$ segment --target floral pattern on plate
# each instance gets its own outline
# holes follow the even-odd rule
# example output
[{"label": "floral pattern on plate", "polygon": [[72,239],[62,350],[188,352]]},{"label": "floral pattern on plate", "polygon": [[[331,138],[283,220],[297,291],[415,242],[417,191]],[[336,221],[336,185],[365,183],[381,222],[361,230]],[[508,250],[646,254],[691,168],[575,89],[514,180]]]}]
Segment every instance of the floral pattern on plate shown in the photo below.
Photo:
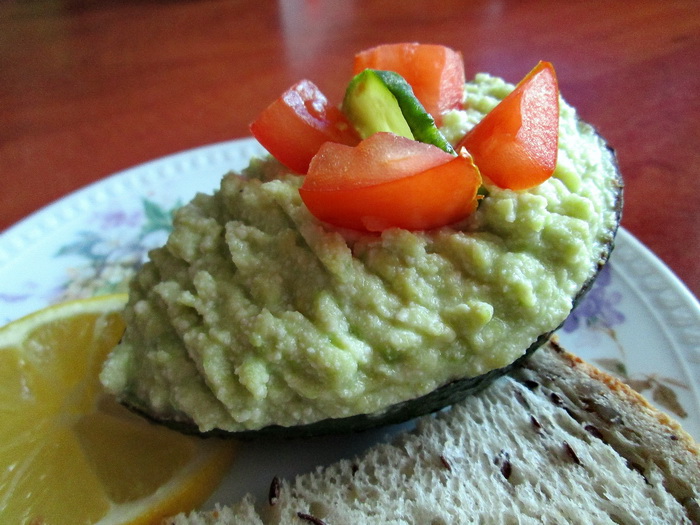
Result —
[{"label": "floral pattern on plate", "polygon": [[97,214],[96,219],[97,228],[80,230],[73,241],[62,246],[56,253],[56,257],[67,256],[79,257],[83,262],[68,268],[64,283],[58,287],[54,302],[111,293],[127,291],[128,281],[147,259],[149,250],[163,244],[171,228],[173,212],[180,204],[168,209],[151,200],[142,199],[142,210],[131,212],[116,209]]},{"label": "floral pattern on plate", "polygon": [[599,366],[618,377],[638,392],[643,393],[650,391],[651,397],[655,402],[679,418],[686,418],[688,413],[679,400],[676,389],[689,390],[689,386],[681,381],[652,374],[631,375],[628,370],[628,358],[627,353],[614,328],[626,321],[625,314],[618,309],[623,295],[611,286],[613,276],[612,265],[607,265],[600,272],[593,287],[567,319],[562,328],[564,332],[571,333],[581,329],[600,332],[612,341],[618,354],[594,359]]}]

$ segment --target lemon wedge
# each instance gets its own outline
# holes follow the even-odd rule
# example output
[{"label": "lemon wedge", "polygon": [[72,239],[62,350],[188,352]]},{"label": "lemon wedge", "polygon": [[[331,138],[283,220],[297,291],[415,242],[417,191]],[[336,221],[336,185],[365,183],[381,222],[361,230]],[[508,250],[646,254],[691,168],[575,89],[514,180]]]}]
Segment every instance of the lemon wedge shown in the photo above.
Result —
[{"label": "lemon wedge", "polygon": [[235,443],[187,436],[149,423],[125,409],[103,393],[98,377],[105,356],[118,342],[125,328],[121,313],[126,301],[125,293],[62,303],[39,311],[0,328],[0,523],[41,525],[78,524],[141,524],[158,523],[163,517],[190,510],[205,501],[228,470],[235,453]]}]

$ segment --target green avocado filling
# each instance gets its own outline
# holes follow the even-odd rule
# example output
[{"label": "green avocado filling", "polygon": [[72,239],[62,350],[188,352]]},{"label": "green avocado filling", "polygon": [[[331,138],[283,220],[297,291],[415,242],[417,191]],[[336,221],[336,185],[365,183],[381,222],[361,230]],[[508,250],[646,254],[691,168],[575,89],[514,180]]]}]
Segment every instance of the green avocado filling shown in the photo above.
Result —
[{"label": "green avocado filling", "polygon": [[[289,174],[273,159],[256,159],[243,174],[228,173],[214,195],[200,194],[176,213],[173,232],[164,247],[156,249],[132,282],[126,317],[128,328],[120,345],[110,355],[100,376],[107,389],[123,401],[159,419],[192,421],[203,431],[219,428],[228,431],[254,430],[273,424],[287,426],[380,411],[389,405],[422,395],[455,379],[480,375],[515,361],[540,334],[553,330],[569,315],[573,297],[594,273],[616,230],[618,182],[613,156],[591,127],[579,121],[572,107],[561,103],[559,162],[553,178],[530,190],[517,192],[490,186],[479,208],[463,224],[426,231],[386,230],[380,236],[333,230],[317,221],[304,206],[297,191],[304,178]],[[446,114],[441,132],[454,143],[513,88],[489,75],[480,75],[465,86],[466,110]]]}]

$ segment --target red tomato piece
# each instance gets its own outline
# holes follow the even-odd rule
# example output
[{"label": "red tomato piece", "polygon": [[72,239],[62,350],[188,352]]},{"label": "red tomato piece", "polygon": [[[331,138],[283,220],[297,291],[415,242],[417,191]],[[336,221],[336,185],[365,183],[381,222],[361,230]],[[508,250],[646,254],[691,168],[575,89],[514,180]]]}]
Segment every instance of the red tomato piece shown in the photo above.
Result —
[{"label": "red tomato piece", "polygon": [[516,87],[513,91],[482,119],[459,143],[457,147],[465,147],[471,154],[482,175],[500,187],[516,190],[528,189],[542,183],[551,176],[556,166],[558,152],[559,90],[555,72],[551,63],[541,61]]},{"label": "red tomato piece", "polygon": [[465,217],[475,209],[478,189],[481,183],[481,176],[465,149],[456,157],[432,145],[418,142],[389,133],[379,132],[362,141],[356,148],[332,143],[324,144],[312,161],[300,192],[302,199],[313,215],[323,221],[337,226],[367,231],[380,231],[394,227],[416,230],[426,230],[454,223]]},{"label": "red tomato piece", "polygon": [[415,95],[428,113],[430,113],[439,125],[443,112],[462,107],[465,74],[462,54],[442,45],[410,43],[400,43],[382,45],[362,51],[354,57],[354,73],[357,74],[368,68],[398,72],[412,86]]},{"label": "red tomato piece", "polygon": [[317,86],[308,80],[302,80],[281,94],[283,95],[267,107],[250,126],[251,133],[274,157],[287,167],[299,173],[306,173],[310,162],[323,143],[331,141],[354,146],[361,140],[339,108],[331,105]]}]

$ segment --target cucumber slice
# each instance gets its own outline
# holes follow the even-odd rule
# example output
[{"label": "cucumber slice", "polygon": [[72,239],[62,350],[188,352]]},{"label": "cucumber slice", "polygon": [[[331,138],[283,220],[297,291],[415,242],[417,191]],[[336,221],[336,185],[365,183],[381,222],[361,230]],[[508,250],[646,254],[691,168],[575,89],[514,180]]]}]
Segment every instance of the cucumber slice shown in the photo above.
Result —
[{"label": "cucumber slice", "polygon": [[370,69],[365,69],[351,80],[343,100],[342,109],[363,139],[379,131],[390,132],[425,143],[432,144],[449,153],[456,154],[453,148],[437,127],[433,118],[424,108],[413,92],[412,88],[400,74],[394,72]]},{"label": "cucumber slice", "polygon": [[342,106],[343,111],[357,130],[361,138],[365,139],[377,132],[390,132],[411,139],[415,139],[396,98],[377,71],[366,69],[352,79],[346,91]]}]

